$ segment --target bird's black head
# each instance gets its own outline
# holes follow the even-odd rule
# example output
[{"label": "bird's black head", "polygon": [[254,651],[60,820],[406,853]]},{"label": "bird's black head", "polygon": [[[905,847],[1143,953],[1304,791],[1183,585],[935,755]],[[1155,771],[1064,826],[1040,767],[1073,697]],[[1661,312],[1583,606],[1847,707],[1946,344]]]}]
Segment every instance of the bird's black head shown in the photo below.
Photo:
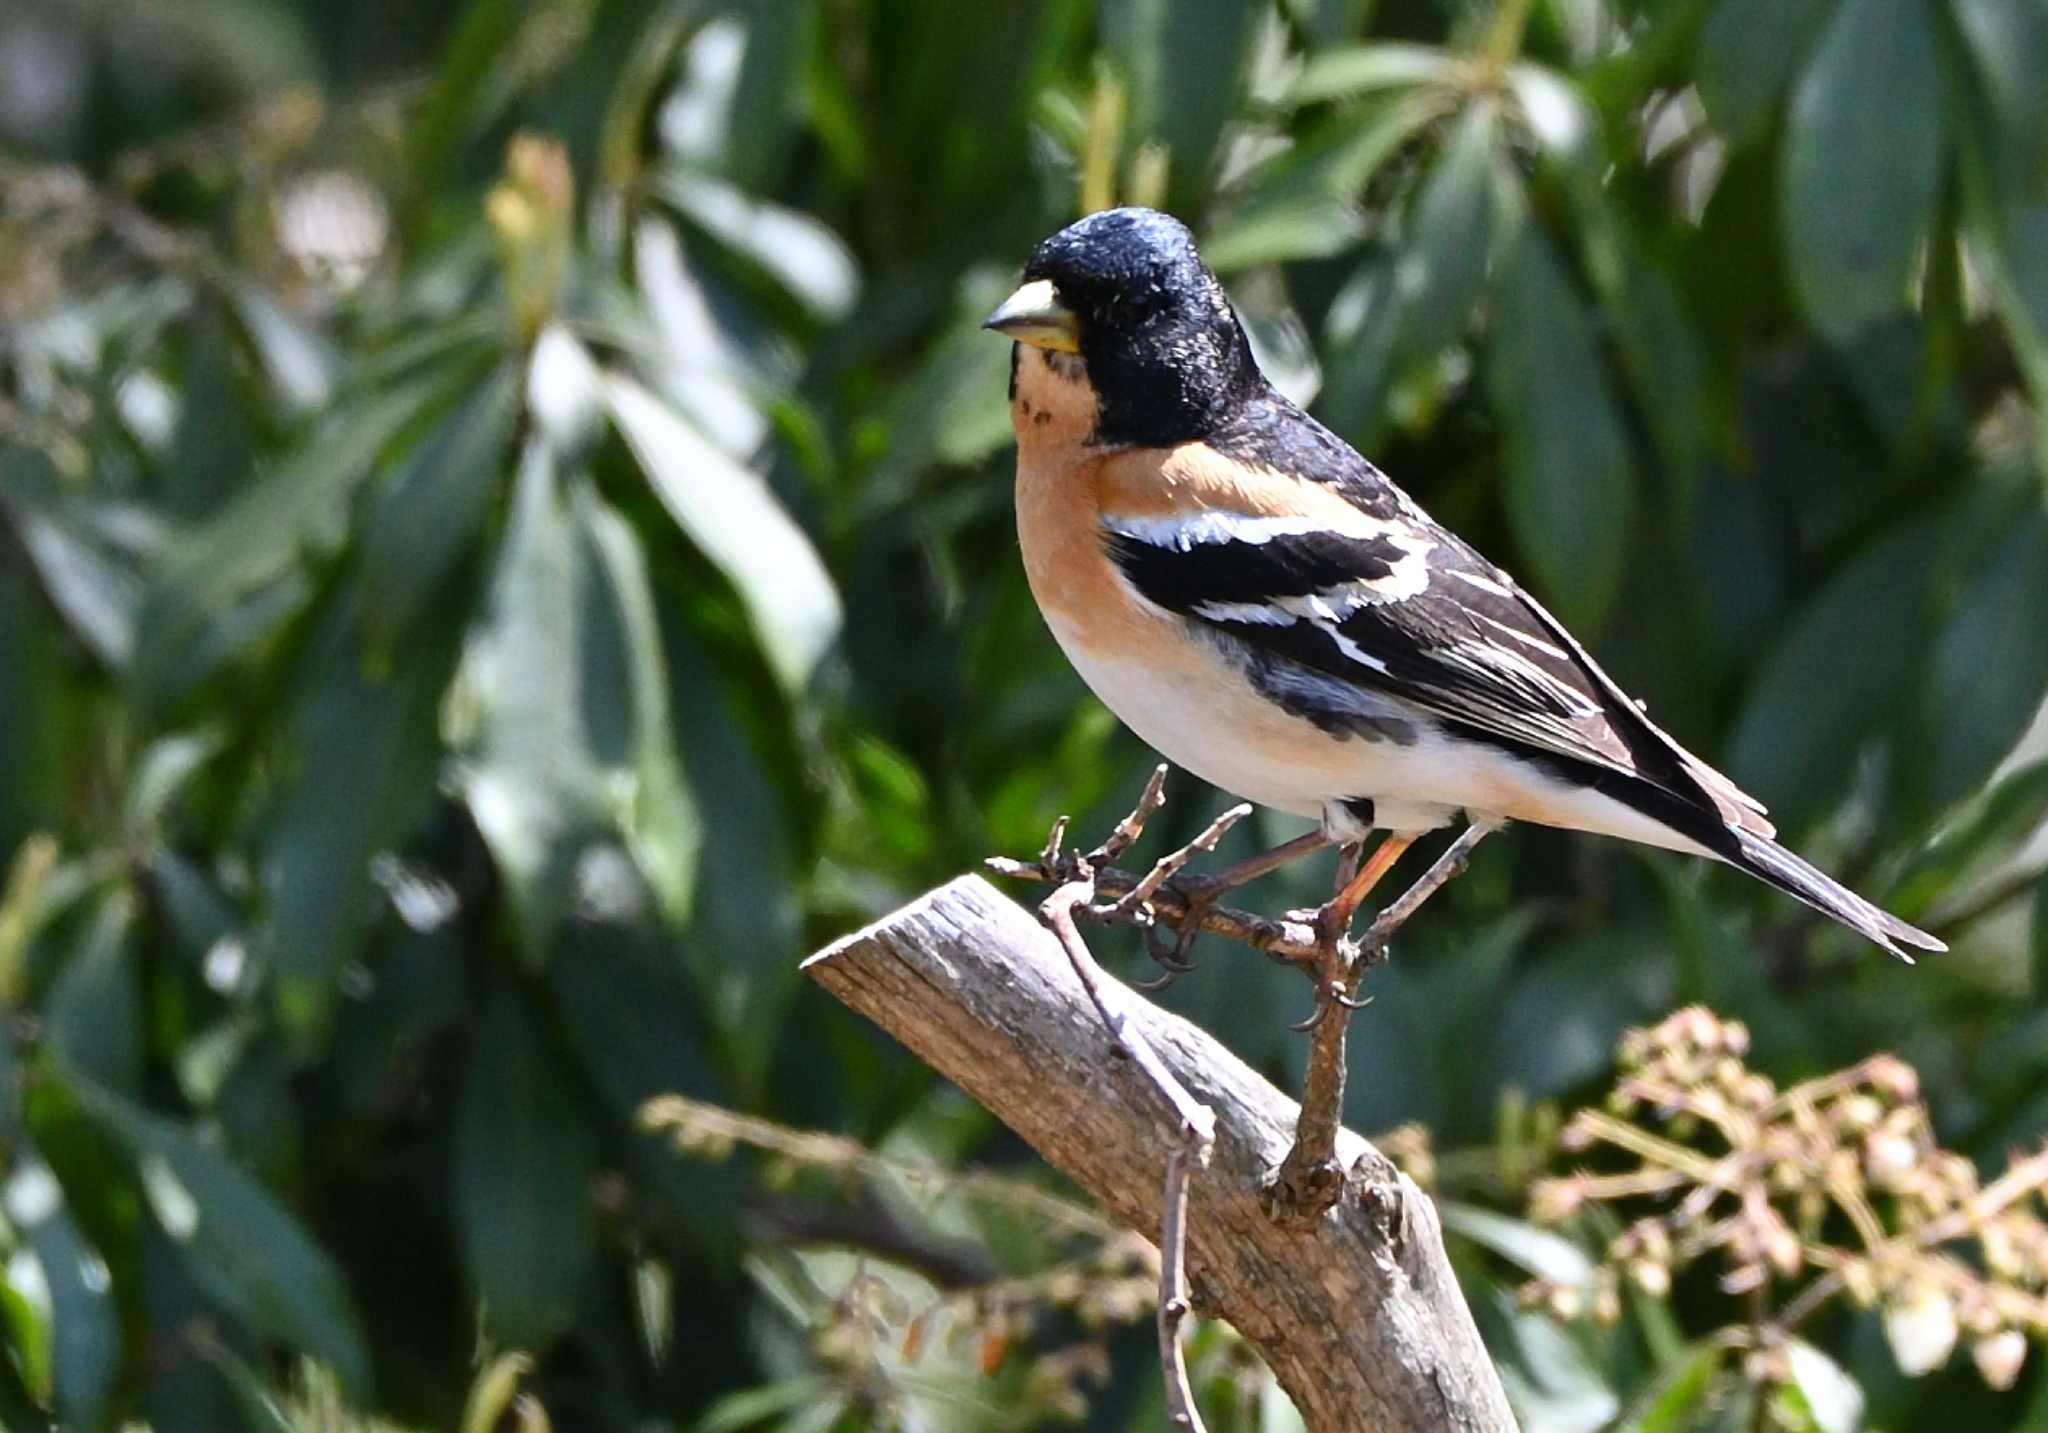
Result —
[{"label": "bird's black head", "polygon": [[1227,415],[1236,401],[1265,387],[1247,339],[1220,283],[1199,257],[1187,227],[1167,214],[1130,206],[1091,214],[1041,242],[1024,268],[1024,284],[984,325],[1041,348],[1079,354],[1100,406],[1095,440],[1106,444],[1162,446],[1206,437]]}]

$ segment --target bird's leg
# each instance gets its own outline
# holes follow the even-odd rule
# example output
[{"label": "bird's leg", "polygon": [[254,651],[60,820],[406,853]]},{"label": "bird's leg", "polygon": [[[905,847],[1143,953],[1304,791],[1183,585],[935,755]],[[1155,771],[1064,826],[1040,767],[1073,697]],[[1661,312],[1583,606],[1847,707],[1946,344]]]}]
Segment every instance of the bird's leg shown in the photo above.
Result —
[{"label": "bird's leg", "polygon": [[1360,949],[1369,961],[1382,951],[1393,934],[1438,890],[1465,870],[1471,850],[1484,838],[1499,828],[1499,823],[1474,820],[1414,883],[1375,917],[1360,942]]},{"label": "bird's leg", "polygon": [[1294,1144],[1263,1193],[1268,1215],[1289,1227],[1310,1228],[1341,1196],[1345,1173],[1334,1152],[1341,1120],[1346,1068],[1345,1043],[1348,1016],[1358,1005],[1352,990],[1361,962],[1344,937],[1356,908],[1414,841],[1414,835],[1390,833],[1366,859],[1359,860],[1360,847],[1346,847],[1332,898],[1313,914],[1318,935],[1317,994],[1314,1012],[1297,1028],[1310,1033],[1310,1048]]},{"label": "bird's leg", "polygon": [[1147,930],[1147,951],[1172,976],[1194,968],[1188,954],[1201,927],[1202,913],[1230,891],[1328,845],[1330,839],[1318,829],[1210,872],[1193,875],[1180,874],[1172,877],[1171,886],[1184,900],[1186,914],[1181,920],[1171,947],[1156,938],[1156,926]]}]

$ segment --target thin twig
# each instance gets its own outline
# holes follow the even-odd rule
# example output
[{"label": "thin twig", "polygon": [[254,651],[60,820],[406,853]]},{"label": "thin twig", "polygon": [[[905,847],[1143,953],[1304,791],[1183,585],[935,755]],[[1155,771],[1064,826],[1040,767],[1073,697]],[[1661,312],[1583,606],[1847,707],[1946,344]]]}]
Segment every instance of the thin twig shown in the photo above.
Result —
[{"label": "thin twig", "polygon": [[1167,1158],[1160,1252],[1160,1290],[1156,1316],[1161,1359],[1165,1378],[1169,1423],[1192,1433],[1203,1428],[1193,1397],[1180,1332],[1190,1312],[1185,1273],[1186,1210],[1190,1177],[1187,1150],[1174,1150]]},{"label": "thin twig", "polygon": [[[1154,892],[1150,900],[1154,919],[1178,931],[1192,920],[1199,929],[1246,946],[1276,962],[1312,973],[1318,962],[1318,937],[1313,925],[1299,919],[1265,917],[1236,908],[1205,902],[1190,903],[1171,881]],[[1098,897],[1110,904],[1076,909],[1076,917],[1111,923],[1136,922],[1137,913],[1113,917],[1114,903],[1135,888],[1140,878],[1114,868],[1098,869],[1095,880]],[[991,872],[1008,878],[1058,885],[1072,878],[1069,870],[1003,857],[990,857],[984,863]]]},{"label": "thin twig", "polygon": [[1130,890],[1113,902],[1105,919],[1117,919],[1137,911],[1144,906],[1166,881],[1181,870],[1196,854],[1212,850],[1229,829],[1252,812],[1249,803],[1241,803],[1222,812],[1194,839],[1158,860],[1147,874]]}]

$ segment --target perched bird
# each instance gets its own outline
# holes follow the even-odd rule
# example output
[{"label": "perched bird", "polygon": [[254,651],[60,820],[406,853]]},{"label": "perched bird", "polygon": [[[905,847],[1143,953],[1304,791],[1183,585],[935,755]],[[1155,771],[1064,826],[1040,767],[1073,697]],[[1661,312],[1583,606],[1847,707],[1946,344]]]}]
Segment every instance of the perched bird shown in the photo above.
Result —
[{"label": "perched bird", "polygon": [[1267,383],[1227,296],[1180,221],[1148,208],[1121,208],[1092,214],[1044,240],[1030,257],[1020,286],[984,323],[1014,341],[1009,399],[1018,442],[1016,517],[1028,583],[1058,643],[1089,686],[1135,733],[1175,764],[1248,801],[1317,820],[1318,831],[1236,871],[1246,877],[1325,841],[1355,850],[1373,830],[1390,834],[1330,905],[1346,924],[1364,891],[1416,836],[1463,817],[1479,831],[1514,820],[1603,834],[1724,861],[1796,897],[1904,959],[1902,945],[1941,951],[1943,943],[1866,901],[1775,841],[1763,806],[1659,729],[1558,622],[1511,577],[1431,518],[1367,459]]}]

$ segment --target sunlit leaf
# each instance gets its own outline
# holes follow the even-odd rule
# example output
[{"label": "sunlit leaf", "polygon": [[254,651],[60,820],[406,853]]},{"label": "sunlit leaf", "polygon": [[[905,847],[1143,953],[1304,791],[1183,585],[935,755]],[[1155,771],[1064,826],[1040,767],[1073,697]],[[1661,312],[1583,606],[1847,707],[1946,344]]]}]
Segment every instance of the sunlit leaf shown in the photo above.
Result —
[{"label": "sunlit leaf", "polygon": [[134,1160],[150,1215],[174,1244],[194,1282],[223,1312],[256,1333],[317,1357],[332,1367],[352,1399],[369,1395],[370,1362],[350,1296],[337,1268],[285,1209],[262,1187],[221,1154],[204,1146],[188,1133],[112,1093],[78,1080],[72,1086],[86,1111]]},{"label": "sunlit leaf", "polygon": [[1841,0],[1794,91],[1782,175],[1784,236],[1795,293],[1817,327],[1832,339],[1847,343],[1870,322],[1903,309],[1917,246],[1927,231],[1942,177],[1945,134],[1938,43],[1924,0]]},{"label": "sunlit leaf", "polygon": [[2048,694],[2048,623],[2038,619],[2048,611],[2048,513],[2027,512],[1988,569],[1965,590],[1935,642],[1932,662],[1922,686],[1917,727],[1927,761],[1918,779],[1937,807],[1968,793],[2010,749]]},{"label": "sunlit leaf", "polygon": [[1446,82],[1451,78],[1457,60],[1451,52],[1433,46],[1395,42],[1381,42],[1348,47],[1327,47],[1316,52],[1290,86],[1286,97],[1290,103],[1305,104],[1382,89]]},{"label": "sunlit leaf", "polygon": [[1608,387],[1591,322],[1542,231],[1526,229],[1499,287],[1489,386],[1505,427],[1507,458],[1506,506],[1518,543],[1527,557],[1536,589],[1567,623],[1584,631],[1598,631],[1620,590],[1635,502],[1633,467],[1624,430]]},{"label": "sunlit leaf", "polygon": [[660,897],[664,913],[674,923],[687,917],[703,833],[701,821],[681,768],[669,708],[670,683],[645,556],[637,535],[617,513],[587,494],[579,499],[578,508],[615,603],[630,665],[633,784],[626,833],[645,877]]},{"label": "sunlit leaf", "polygon": [[286,411],[312,411],[326,404],[332,393],[339,365],[336,355],[319,333],[295,316],[286,312],[272,296],[250,283],[236,283],[229,292],[246,334]]},{"label": "sunlit leaf", "polygon": [[822,319],[843,317],[858,297],[859,275],[853,256],[836,234],[815,218],[747,194],[731,183],[675,165],[662,165],[650,176],[653,191],[710,235],[753,262]]},{"label": "sunlit leaf", "polygon": [[71,506],[37,500],[12,470],[0,477],[0,508],[14,523],[46,593],[77,635],[109,669],[122,670],[133,647],[135,618],[141,587],[131,566],[118,560],[83,527]]},{"label": "sunlit leaf", "polygon": [[841,618],[839,599],[812,545],[757,476],[708,442],[668,406],[624,375],[610,372],[604,386],[612,415],[661,501],[689,537],[730,578],[748,608],[772,668],[788,687],[800,687],[837,634]]},{"label": "sunlit leaf", "polygon": [[520,464],[508,523],[491,586],[488,614],[470,640],[459,681],[465,708],[458,740],[466,748],[460,779],[470,810],[507,883],[527,959],[541,961],[572,895],[576,858],[588,838],[602,826],[606,801],[601,771],[589,747],[579,705],[580,641],[577,609],[585,559],[550,451],[542,442],[531,442]]},{"label": "sunlit leaf", "polygon": [[572,1316],[589,1244],[587,1202],[595,1155],[588,1114],[570,1088],[571,1074],[516,990],[502,982],[489,998],[476,1029],[457,1116],[456,1181],[462,1245],[485,1325],[501,1347],[541,1351]]},{"label": "sunlit leaf", "polygon": [[1442,1201],[1438,1207],[1445,1231],[1470,1240],[1506,1259],[1528,1275],[1561,1286],[1589,1287],[1594,1269],[1593,1260],[1577,1245],[1555,1232],[1470,1204]]},{"label": "sunlit leaf", "polygon": [[42,1327],[35,1330],[16,1328],[17,1352],[28,1357],[30,1377],[40,1384],[46,1376],[49,1400],[67,1428],[100,1428],[110,1407],[123,1358],[121,1335],[108,1266],[82,1233],[67,1206],[65,1191],[52,1170],[31,1150],[15,1149],[0,1197],[0,1206],[22,1247],[7,1264],[6,1283]]}]

